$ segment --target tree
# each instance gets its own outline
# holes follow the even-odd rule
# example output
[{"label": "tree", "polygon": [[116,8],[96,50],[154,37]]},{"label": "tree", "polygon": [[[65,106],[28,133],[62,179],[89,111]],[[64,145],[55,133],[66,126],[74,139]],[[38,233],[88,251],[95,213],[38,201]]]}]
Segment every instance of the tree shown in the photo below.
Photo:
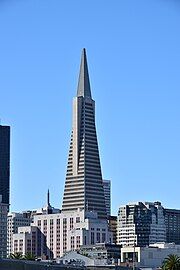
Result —
[{"label": "tree", "polygon": [[28,253],[25,254],[24,259],[27,260],[35,261],[36,257],[34,254],[28,252]]},{"label": "tree", "polygon": [[171,254],[166,257],[164,261],[162,267],[163,270],[180,270],[180,258],[179,256],[174,254]]},{"label": "tree", "polygon": [[23,259],[23,257],[21,253],[17,252],[18,253],[11,253],[10,256],[11,259],[20,259],[18,260]]}]

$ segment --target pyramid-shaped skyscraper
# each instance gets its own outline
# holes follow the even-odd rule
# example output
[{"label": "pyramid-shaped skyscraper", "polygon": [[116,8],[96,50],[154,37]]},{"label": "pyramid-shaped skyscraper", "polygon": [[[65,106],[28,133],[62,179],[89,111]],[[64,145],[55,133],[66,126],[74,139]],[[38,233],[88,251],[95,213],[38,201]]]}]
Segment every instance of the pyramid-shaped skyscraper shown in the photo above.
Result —
[{"label": "pyramid-shaped skyscraper", "polygon": [[78,209],[83,209],[88,212],[91,211],[96,211],[99,218],[107,218],[103,185],[100,160],[98,146],[95,121],[95,103],[93,99],[92,100],[90,85],[88,70],[86,52],[84,48],[82,53],[78,86],[77,95],[73,101],[73,120],[71,137],[65,185],[62,208],[62,212],[69,211],[75,211]]}]

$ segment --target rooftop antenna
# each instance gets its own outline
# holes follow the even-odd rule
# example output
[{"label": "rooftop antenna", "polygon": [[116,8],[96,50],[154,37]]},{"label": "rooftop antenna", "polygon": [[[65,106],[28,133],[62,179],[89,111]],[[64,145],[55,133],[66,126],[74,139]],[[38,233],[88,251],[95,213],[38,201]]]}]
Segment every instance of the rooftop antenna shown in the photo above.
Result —
[{"label": "rooftop antenna", "polygon": [[47,205],[50,206],[50,194],[49,189],[48,187],[47,198]]}]

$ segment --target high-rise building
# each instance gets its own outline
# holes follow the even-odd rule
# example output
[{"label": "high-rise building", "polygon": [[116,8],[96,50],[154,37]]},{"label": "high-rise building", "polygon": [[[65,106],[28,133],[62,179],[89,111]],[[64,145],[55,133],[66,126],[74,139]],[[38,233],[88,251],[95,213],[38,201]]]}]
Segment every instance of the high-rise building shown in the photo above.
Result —
[{"label": "high-rise building", "polygon": [[4,126],[0,125],[0,195],[2,195],[2,203],[10,205],[9,204],[9,192],[10,174],[10,127],[8,126]]},{"label": "high-rise building", "polygon": [[103,182],[104,193],[105,199],[106,211],[108,218],[111,214],[111,181],[109,180],[103,180]]},{"label": "high-rise building", "polygon": [[0,258],[6,258],[7,252],[7,216],[9,204],[6,204],[2,202],[2,195],[0,195]]},{"label": "high-rise building", "polygon": [[166,230],[164,213],[164,209],[160,202],[151,203],[149,202],[138,202],[136,203],[130,203],[127,205],[120,207],[118,215],[117,236],[117,243],[126,246],[141,246],[139,247],[146,246],[158,242],[166,242]]},{"label": "high-rise building", "polygon": [[180,210],[174,209],[164,209],[165,219],[166,230],[166,234],[167,242],[170,243],[174,242],[175,244],[180,245]]},{"label": "high-rise building", "polygon": [[[73,102],[73,123],[68,161],[62,209],[61,213],[55,213],[50,205],[48,192],[47,206],[43,212],[26,212],[27,215],[33,216],[33,222],[30,227],[22,227],[18,228],[18,233],[13,235],[13,250],[24,254],[28,249],[28,244],[30,249],[30,244],[35,236],[35,228],[39,228],[36,232],[36,237],[38,237],[37,245],[34,249],[36,256],[46,255],[51,258],[61,257],[65,253],[71,250],[79,250],[81,245],[93,245],[101,243],[112,243],[113,239],[113,235],[110,229],[108,222],[105,201],[105,195],[102,177],[95,122],[95,103],[91,96],[90,84],[89,79],[86,55],[85,49],[83,49],[81,61],[80,71],[77,94]],[[107,194],[109,195],[109,188]]]},{"label": "high-rise building", "polygon": [[86,54],[86,52],[83,48],[80,70],[77,94],[73,101],[73,120],[71,137],[68,161],[65,185],[62,209],[63,212],[71,211],[75,211],[78,209],[90,211],[90,210],[98,212],[98,218],[107,218],[103,185],[100,161],[96,131],[95,118],[95,103],[91,95],[90,83],[89,78]]}]

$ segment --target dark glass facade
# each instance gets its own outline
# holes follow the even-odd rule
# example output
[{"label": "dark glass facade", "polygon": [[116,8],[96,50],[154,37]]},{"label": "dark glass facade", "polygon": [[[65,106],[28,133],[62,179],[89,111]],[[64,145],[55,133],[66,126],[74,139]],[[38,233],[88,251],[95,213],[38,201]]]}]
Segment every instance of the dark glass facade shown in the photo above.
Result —
[{"label": "dark glass facade", "polygon": [[10,177],[10,127],[8,126],[4,126],[0,125],[0,195],[2,195],[2,202],[6,204],[9,204],[9,195]]},{"label": "dark glass facade", "polygon": [[180,245],[180,210],[172,209],[166,209],[164,210],[165,214],[165,217],[166,233],[167,242],[170,243],[174,242],[175,244]]}]

